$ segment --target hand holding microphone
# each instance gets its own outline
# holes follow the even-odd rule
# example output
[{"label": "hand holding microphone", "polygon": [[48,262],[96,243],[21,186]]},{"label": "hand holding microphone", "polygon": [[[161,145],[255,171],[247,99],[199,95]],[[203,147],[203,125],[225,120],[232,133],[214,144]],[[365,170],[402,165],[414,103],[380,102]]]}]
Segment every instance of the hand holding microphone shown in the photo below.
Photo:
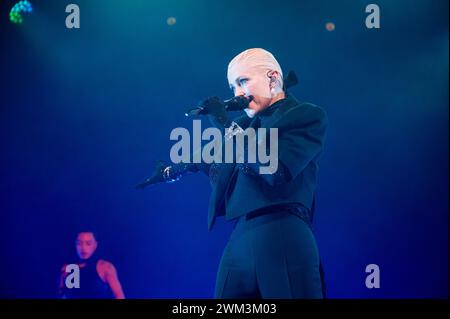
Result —
[{"label": "hand holding microphone", "polygon": [[[253,96],[246,97],[242,96],[237,96],[223,102],[219,97],[215,96],[206,99],[201,102],[199,106],[193,108],[186,112],[186,116],[199,115],[209,115],[215,125],[224,128],[229,127],[232,123],[231,119],[227,116],[227,111],[238,111],[243,110],[248,107],[249,103],[253,100]],[[194,172],[198,171],[198,167],[194,163],[188,164],[182,163],[173,165],[169,165],[161,161],[157,163],[151,176],[134,187],[142,189],[147,186],[160,183],[168,183],[176,181],[183,175],[190,172]]]},{"label": "hand holding microphone", "polygon": [[214,123],[219,126],[225,128],[231,126],[231,121],[227,114],[227,111],[238,111],[243,110],[248,107],[249,103],[253,100],[253,96],[246,97],[244,96],[237,96],[231,99],[222,101],[219,97],[215,96],[206,99],[201,102],[199,106],[191,109],[185,114],[186,116],[199,115],[209,115]]}]

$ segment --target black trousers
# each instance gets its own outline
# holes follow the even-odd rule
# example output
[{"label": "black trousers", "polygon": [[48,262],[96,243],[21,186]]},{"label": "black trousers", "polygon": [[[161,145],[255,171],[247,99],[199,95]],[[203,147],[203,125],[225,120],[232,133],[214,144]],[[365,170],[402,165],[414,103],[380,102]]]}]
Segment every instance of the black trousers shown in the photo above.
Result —
[{"label": "black trousers", "polygon": [[306,298],[311,299],[322,298],[322,285],[319,254],[314,236],[308,224],[298,216],[290,212],[281,210],[251,218],[247,215],[239,218],[221,259],[216,281],[215,298],[252,298],[277,299]]}]

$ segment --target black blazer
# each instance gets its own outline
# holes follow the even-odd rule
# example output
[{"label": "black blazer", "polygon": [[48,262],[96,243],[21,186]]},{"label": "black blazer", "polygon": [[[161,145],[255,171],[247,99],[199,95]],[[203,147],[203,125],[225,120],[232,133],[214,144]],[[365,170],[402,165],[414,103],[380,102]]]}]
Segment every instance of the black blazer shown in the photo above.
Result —
[{"label": "black blazer", "polygon": [[[299,203],[311,209],[317,182],[318,160],[323,151],[324,144],[328,122],[326,112],[321,108],[309,103],[301,103],[289,93],[286,98],[275,103],[266,110],[257,115],[261,120],[259,127],[270,128],[278,128],[278,159],[288,170],[290,177],[286,183],[274,186],[269,184],[259,174],[248,174],[236,168],[236,164],[213,164],[206,167],[212,182],[212,191],[209,203],[208,222],[208,229],[211,229],[217,216],[224,215],[227,220],[236,218],[261,208],[284,203]],[[254,121],[245,115],[234,120],[244,129]]]}]

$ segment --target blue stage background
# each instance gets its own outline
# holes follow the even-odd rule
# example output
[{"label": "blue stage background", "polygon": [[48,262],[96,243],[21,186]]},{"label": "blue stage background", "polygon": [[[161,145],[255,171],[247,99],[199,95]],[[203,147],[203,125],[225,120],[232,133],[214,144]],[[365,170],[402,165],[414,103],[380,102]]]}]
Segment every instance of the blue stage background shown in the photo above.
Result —
[{"label": "blue stage background", "polygon": [[[77,228],[92,224],[99,233],[100,253],[115,264],[127,298],[212,298],[217,267],[233,225],[220,218],[212,232],[207,232],[207,207],[210,188],[206,175],[189,175],[178,183],[137,190],[132,186],[149,176],[157,159],[169,160],[170,131],[176,127],[192,128],[192,120],[184,117],[184,111],[209,95],[231,98],[226,79],[227,63],[238,53],[250,47],[262,47],[274,53],[285,72],[295,70],[301,83],[290,91],[301,100],[320,105],[327,111],[330,120],[326,149],[320,165],[315,231],[325,270],[330,298],[448,298],[448,2],[419,0],[333,1],[142,1],[76,0],[81,10],[81,29],[65,28],[65,8],[71,1],[31,1],[35,10],[19,26],[8,22],[8,12],[14,1],[0,1],[0,151],[0,298],[54,298],[61,264],[74,257],[74,238]],[[381,7],[381,29],[365,28],[365,6],[373,2]],[[367,290],[365,266],[374,263],[381,269],[381,288]],[[327,21],[336,24],[333,32],[324,28]],[[169,16],[177,18],[173,26],[166,23]]]}]

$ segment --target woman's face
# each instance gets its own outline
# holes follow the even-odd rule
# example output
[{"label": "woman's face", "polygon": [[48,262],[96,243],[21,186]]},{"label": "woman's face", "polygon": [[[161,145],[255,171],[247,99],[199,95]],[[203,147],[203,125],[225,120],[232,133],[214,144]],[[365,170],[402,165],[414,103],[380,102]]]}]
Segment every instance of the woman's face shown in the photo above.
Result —
[{"label": "woman's face", "polygon": [[247,68],[240,65],[235,65],[231,71],[228,79],[230,87],[234,94],[234,96],[253,96],[253,100],[249,103],[249,108],[255,111],[256,113],[264,109],[270,105],[273,97],[271,93],[270,80],[265,71],[256,69]]},{"label": "woman's face", "polygon": [[79,258],[85,260],[89,259],[93,254],[95,251],[97,247],[97,242],[92,232],[83,232],[78,234],[76,241],[76,248]]}]

